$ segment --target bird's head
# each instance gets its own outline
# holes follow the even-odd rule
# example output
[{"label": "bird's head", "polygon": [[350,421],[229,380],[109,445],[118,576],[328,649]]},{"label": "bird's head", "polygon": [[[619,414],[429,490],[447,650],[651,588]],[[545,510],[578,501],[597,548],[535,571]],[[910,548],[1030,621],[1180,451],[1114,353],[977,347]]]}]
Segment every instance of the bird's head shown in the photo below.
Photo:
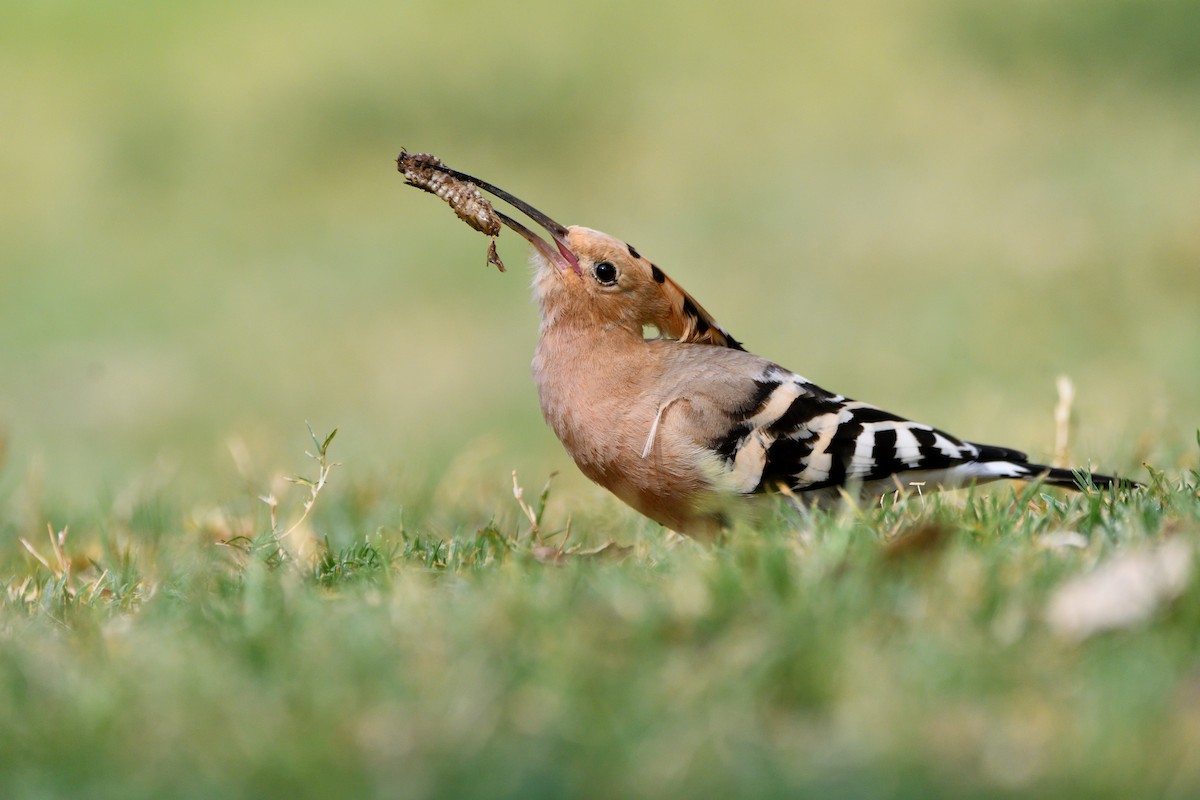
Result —
[{"label": "bird's head", "polygon": [[640,336],[645,326],[653,326],[669,339],[742,349],[740,343],[727,333],[697,301],[631,245],[606,233],[579,226],[564,226],[504,190],[460,172],[437,167],[459,179],[469,182],[512,205],[548,233],[549,242],[507,214],[496,212],[502,223],[526,239],[535,249],[534,291],[544,322],[568,323],[575,322],[626,329]]},{"label": "bird's head", "polygon": [[722,328],[700,304],[633,246],[611,235],[581,226],[560,228],[547,226],[555,247],[526,229],[518,230],[536,248],[534,290],[544,320],[585,320],[590,324],[622,328],[640,336],[645,326],[652,326],[668,338],[740,349],[740,344]]}]

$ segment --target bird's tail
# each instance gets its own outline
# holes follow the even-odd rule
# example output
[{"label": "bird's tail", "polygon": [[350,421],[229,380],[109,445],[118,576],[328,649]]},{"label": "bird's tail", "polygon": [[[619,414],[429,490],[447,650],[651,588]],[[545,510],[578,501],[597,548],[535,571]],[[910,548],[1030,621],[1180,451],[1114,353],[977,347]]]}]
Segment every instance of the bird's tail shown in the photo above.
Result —
[{"label": "bird's tail", "polygon": [[1046,485],[1081,491],[1092,489],[1109,490],[1114,488],[1124,490],[1143,488],[1142,484],[1129,479],[1097,473],[1092,473],[1082,469],[1073,470],[1032,463],[1022,463],[1014,465],[1025,471],[1025,480],[1039,480]]},{"label": "bird's tail", "polygon": [[1142,484],[1124,478],[1091,472],[1084,469],[1066,469],[1030,462],[1026,454],[1015,449],[977,443],[970,443],[978,451],[975,460],[976,468],[983,479],[1006,478],[1034,481],[1039,479],[1046,485],[1081,491],[1091,489],[1108,490],[1114,488],[1125,490],[1143,488]]}]

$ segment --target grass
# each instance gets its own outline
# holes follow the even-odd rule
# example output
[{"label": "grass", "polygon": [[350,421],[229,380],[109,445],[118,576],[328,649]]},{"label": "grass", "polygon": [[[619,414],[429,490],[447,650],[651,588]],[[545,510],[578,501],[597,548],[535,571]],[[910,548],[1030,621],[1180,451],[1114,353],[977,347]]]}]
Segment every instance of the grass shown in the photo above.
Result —
[{"label": "grass", "polygon": [[[313,437],[316,476],[289,494],[229,504],[191,524],[170,491],[136,498],[132,516],[95,519],[84,536],[63,532],[0,553],[6,575],[0,619],[0,791],[6,797],[512,796],[888,796],[1187,796],[1199,789],[1200,584],[1194,581],[1136,624],[1079,639],[1046,623],[1046,608],[1062,585],[1106,562],[1169,540],[1200,545],[1200,471],[1155,475],[1148,491],[1129,497],[1048,494],[1037,486],[892,501],[873,507],[807,514],[784,508],[761,530],[738,529],[711,546],[673,538],[628,511],[615,515],[624,549],[600,551],[545,524],[542,511],[557,504],[552,485],[516,521],[482,520],[443,533],[426,521],[381,523],[373,489],[327,483],[330,441]],[[585,512],[572,528],[598,529]]]},{"label": "grass", "polygon": [[[0,210],[0,797],[612,795],[1181,795],[1198,788],[1197,587],[1150,581],[1154,612],[1127,627],[1079,639],[1049,621],[1065,586],[1171,542],[1198,543],[1196,409],[1200,407],[1200,145],[1195,0],[987,4],[924,0],[797,4],[403,2],[113,3],[0,3],[0,94],[4,99]],[[1075,462],[1143,478],[1142,462],[1163,471],[1143,497],[1066,497],[1018,487],[810,517],[787,513],[709,546],[675,540],[587,484],[543,425],[527,370],[536,329],[517,239],[499,240],[510,275],[485,270],[481,242],[435,202],[403,186],[392,161],[401,146],[434,152],[568,222],[594,226],[632,242],[698,297],[741,341],[825,386],[965,436],[1050,457],[1055,377],[1073,378]],[[336,440],[297,436],[307,418]],[[525,487],[523,508],[511,495],[514,469]]]}]

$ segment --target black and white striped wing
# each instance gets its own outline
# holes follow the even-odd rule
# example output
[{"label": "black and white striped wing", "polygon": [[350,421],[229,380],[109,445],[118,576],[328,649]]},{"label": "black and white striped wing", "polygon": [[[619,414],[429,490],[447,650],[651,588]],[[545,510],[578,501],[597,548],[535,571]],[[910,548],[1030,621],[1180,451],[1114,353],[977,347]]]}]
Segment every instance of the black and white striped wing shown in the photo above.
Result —
[{"label": "black and white striped wing", "polygon": [[726,461],[735,489],[743,494],[764,491],[785,485],[797,493],[882,481],[894,485],[908,478],[929,480],[937,484],[958,485],[974,480],[1029,477],[1032,473],[1025,454],[1015,450],[966,442],[928,425],[912,422],[873,406],[831,393],[780,367],[771,364],[755,381],[755,391],[734,414],[727,434],[709,445]]}]

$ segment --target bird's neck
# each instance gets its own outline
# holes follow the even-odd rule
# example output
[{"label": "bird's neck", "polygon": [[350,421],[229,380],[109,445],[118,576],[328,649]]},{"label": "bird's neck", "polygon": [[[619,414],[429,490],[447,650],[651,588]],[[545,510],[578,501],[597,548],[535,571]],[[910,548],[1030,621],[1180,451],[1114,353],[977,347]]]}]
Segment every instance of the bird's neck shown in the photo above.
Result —
[{"label": "bird's neck", "polygon": [[562,439],[566,434],[567,418],[587,413],[589,408],[599,409],[624,393],[643,393],[658,363],[656,349],[643,339],[640,329],[636,331],[613,322],[602,322],[570,313],[543,314],[539,338],[532,367],[544,413]]},{"label": "bird's neck", "polygon": [[585,325],[573,318],[544,318],[532,368],[543,416],[586,476],[626,496],[613,482],[613,471],[623,458],[641,451],[657,410],[656,387],[661,381],[661,342],[649,342],[620,326]]},{"label": "bird's neck", "polygon": [[608,380],[646,357],[646,343],[640,331],[612,322],[602,323],[569,315],[543,315],[540,327],[535,362],[535,372],[540,368],[553,370],[560,376],[571,376],[580,383]]},{"label": "bird's neck", "polygon": [[579,341],[586,345],[589,341],[598,345],[603,342],[608,347],[631,347],[643,341],[642,327],[631,319],[621,318],[613,319],[602,314],[591,303],[576,301],[572,298],[542,296],[537,297],[540,315],[539,339],[565,343]]}]

